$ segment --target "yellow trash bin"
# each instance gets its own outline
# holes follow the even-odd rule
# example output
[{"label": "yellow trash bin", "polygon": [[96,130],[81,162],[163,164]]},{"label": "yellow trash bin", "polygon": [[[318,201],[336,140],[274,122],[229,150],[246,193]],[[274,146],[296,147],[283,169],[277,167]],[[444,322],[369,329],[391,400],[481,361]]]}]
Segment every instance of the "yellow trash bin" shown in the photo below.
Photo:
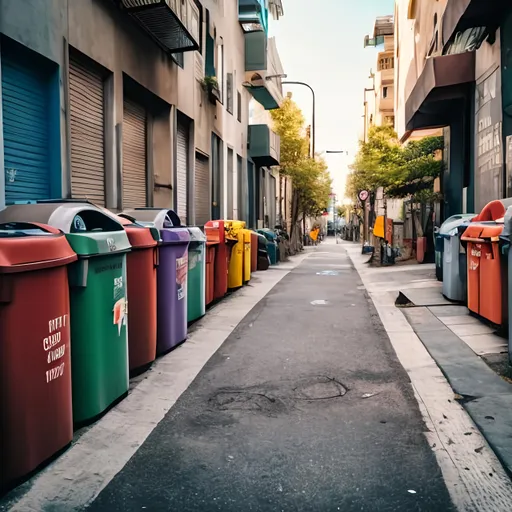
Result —
[{"label": "yellow trash bin", "polygon": [[239,288],[243,286],[244,278],[243,270],[244,264],[244,235],[245,221],[224,220],[224,224],[230,238],[238,240],[236,244],[232,248],[228,272],[228,289],[234,289]]},{"label": "yellow trash bin", "polygon": [[251,277],[251,230],[243,229],[244,244],[243,267],[243,279],[244,283],[248,283],[250,281]]}]

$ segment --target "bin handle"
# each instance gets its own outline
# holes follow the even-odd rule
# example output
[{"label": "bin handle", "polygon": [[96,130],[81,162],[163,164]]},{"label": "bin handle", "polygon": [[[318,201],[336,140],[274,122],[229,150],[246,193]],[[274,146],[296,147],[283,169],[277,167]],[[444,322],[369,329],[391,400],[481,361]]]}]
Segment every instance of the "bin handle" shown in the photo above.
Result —
[{"label": "bin handle", "polygon": [[464,237],[464,238],[460,239],[464,242],[485,243],[485,240],[481,238]]},{"label": "bin handle", "polygon": [[156,269],[159,265],[159,248],[157,247],[155,247],[154,252],[154,266]]}]

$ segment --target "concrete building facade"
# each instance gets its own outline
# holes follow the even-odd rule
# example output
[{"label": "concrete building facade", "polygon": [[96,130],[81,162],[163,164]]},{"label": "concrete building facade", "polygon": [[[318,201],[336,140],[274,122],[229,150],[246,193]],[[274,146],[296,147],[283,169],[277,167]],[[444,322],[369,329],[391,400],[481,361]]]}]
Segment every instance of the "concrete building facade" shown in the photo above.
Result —
[{"label": "concrete building facade", "polygon": [[[184,223],[202,225],[211,218],[239,218],[250,222],[250,203],[255,202],[258,185],[255,177],[250,185],[252,160],[250,152],[249,103],[258,89],[263,108],[278,108],[279,100],[270,103],[264,92],[274,88],[268,96],[279,94],[280,82],[255,83],[251,67],[255,58],[260,60],[259,72],[272,74],[276,50],[270,55],[267,32],[269,15],[283,15],[280,0],[178,0],[143,2],[136,0],[3,0],[0,4],[0,123],[0,165],[4,171],[0,175],[0,205],[21,201],[60,198],[85,198],[115,211],[136,206],[155,206],[175,209]],[[265,134],[255,133],[253,143],[265,142]],[[271,151],[263,144],[263,153]]]}]

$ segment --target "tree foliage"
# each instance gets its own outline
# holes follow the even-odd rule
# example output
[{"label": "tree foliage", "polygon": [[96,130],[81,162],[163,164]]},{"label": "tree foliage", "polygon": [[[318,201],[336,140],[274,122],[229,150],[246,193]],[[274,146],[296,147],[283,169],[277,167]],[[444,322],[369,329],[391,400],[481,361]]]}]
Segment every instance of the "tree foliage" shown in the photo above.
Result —
[{"label": "tree foliage", "polygon": [[292,222],[292,230],[300,216],[318,216],[328,205],[331,188],[331,181],[325,161],[318,157],[314,159],[310,158],[308,152],[309,144],[304,131],[305,120],[301,111],[291,98],[286,98],[283,102],[281,108],[271,111],[275,131],[281,138],[280,173],[291,178],[293,187]]},{"label": "tree foliage", "polygon": [[347,184],[347,194],[355,198],[360,190],[365,189],[371,191],[383,186],[387,197],[401,198],[410,196],[414,196],[419,201],[431,201],[433,197],[433,181],[440,176],[443,166],[443,162],[436,158],[436,153],[444,148],[444,142],[442,137],[427,137],[418,141],[413,141],[405,146],[401,146],[396,134],[391,126],[378,126],[370,129],[367,141],[360,141],[359,149],[351,169]]}]

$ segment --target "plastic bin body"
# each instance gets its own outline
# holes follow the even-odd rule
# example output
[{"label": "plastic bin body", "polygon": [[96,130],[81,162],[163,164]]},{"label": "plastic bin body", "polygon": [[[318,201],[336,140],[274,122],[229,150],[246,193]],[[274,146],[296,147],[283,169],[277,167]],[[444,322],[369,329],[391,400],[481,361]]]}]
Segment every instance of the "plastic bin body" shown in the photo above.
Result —
[{"label": "plastic bin body", "polygon": [[270,264],[275,265],[278,263],[277,258],[277,250],[276,235],[269,230],[262,229],[257,231],[262,234],[266,237],[268,242],[267,249],[268,255],[270,259]]},{"label": "plastic bin body", "polygon": [[214,300],[219,300],[227,294],[228,290],[228,275],[232,246],[237,243],[236,239],[231,238],[228,228],[223,220],[218,220],[214,221],[209,221],[205,226],[205,232],[208,243],[217,244],[214,267]]},{"label": "plastic bin body", "polygon": [[442,285],[443,295],[448,299],[454,301],[462,302],[466,301],[467,295],[467,258],[465,253],[460,251],[460,241],[458,233],[448,237],[439,237],[443,243],[442,260],[442,264],[443,280]]},{"label": "plastic bin body", "polygon": [[206,306],[210,305],[215,299],[215,264],[217,252],[219,244],[214,242],[207,242],[206,247],[206,267],[205,271],[206,273],[205,296],[205,300]]},{"label": "plastic bin body", "polygon": [[244,244],[243,278],[244,284],[249,282],[251,278],[252,256],[251,242],[252,238],[251,230],[243,229]]},{"label": "plastic bin body", "polygon": [[503,313],[504,301],[502,285],[501,258],[500,259],[499,237],[503,230],[503,224],[490,223],[471,223],[463,234],[462,240],[467,243],[468,278],[468,309],[497,325],[501,325],[503,321]]},{"label": "plastic bin body", "polygon": [[66,265],[77,259],[63,235],[56,230],[45,226],[32,226],[30,235],[25,228],[12,226],[0,226],[0,452],[0,492],[15,485],[51,457],[71,443],[73,436],[70,342],[70,312],[68,279]]},{"label": "plastic bin body", "polygon": [[258,237],[258,271],[264,271],[269,269],[270,261],[267,250],[268,245],[268,241],[266,237],[260,233],[257,233]]},{"label": "plastic bin body", "polygon": [[465,302],[467,298],[467,257],[460,242],[460,237],[467,227],[474,214],[461,214],[449,218],[441,227],[437,236],[436,241],[441,241],[443,245],[440,255],[442,259],[441,265],[443,281],[442,287],[444,296],[452,301]]},{"label": "plastic bin body", "polygon": [[258,235],[253,230],[251,233],[251,273],[257,271],[258,257]]},{"label": "plastic bin body", "polygon": [[187,283],[188,249],[190,238],[188,229],[181,226],[181,221],[173,210],[149,207],[147,208],[137,208],[123,212],[123,214],[135,219],[139,224],[156,228],[160,233],[159,258],[157,270],[157,356],[165,354],[187,339]]},{"label": "plastic bin body", "polygon": [[173,232],[163,231],[161,233],[163,243],[160,247],[160,258],[157,276],[157,314],[158,318],[157,329],[157,355],[165,354],[183,342],[187,336],[187,278],[188,256],[187,244],[169,244],[168,242],[173,239]]},{"label": "plastic bin body", "polygon": [[127,296],[126,253],[82,259],[70,268],[71,323],[73,379],[73,414],[75,423],[80,424],[93,420],[128,392],[129,382],[127,320],[126,302]]},{"label": "plastic bin body", "polygon": [[127,256],[128,329],[129,361],[129,367],[130,373],[135,373],[148,367],[156,358],[157,330],[157,275],[159,234],[156,228],[151,228],[136,224],[134,220],[130,220],[122,217],[117,217],[123,225],[133,250]]},{"label": "plastic bin body", "polygon": [[[436,275],[437,279],[444,282],[444,252],[446,245],[445,239],[455,235],[455,230],[465,223],[469,223],[470,220],[475,217],[475,214],[459,214],[451,217],[446,220],[435,234],[435,253]],[[449,294],[453,294],[458,297],[462,295],[456,291],[452,293],[448,294],[443,291],[446,297],[450,298]],[[450,300],[464,300],[466,295],[465,292],[461,298],[454,298]],[[452,256],[450,259],[452,264],[456,264]],[[460,244],[460,236],[455,243]],[[462,282],[466,283],[466,278],[464,278]],[[463,260],[465,263],[466,259],[464,256]],[[450,277],[449,281],[453,279]]]},{"label": "plastic bin body", "polygon": [[69,266],[68,275],[70,288],[72,389],[73,393],[73,419],[75,424],[82,424],[94,420],[116,402],[127,394],[129,385],[127,324],[126,254],[131,248],[127,235],[122,225],[110,215],[90,203],[71,200],[55,200],[33,204],[12,206],[1,212],[0,219],[32,221],[36,220],[57,228],[64,232],[71,247],[78,256],[78,261]]},{"label": "plastic bin body", "polygon": [[187,321],[192,322],[204,316],[206,312],[206,281],[206,237],[198,227],[189,227],[190,241],[188,248],[188,273],[187,280],[188,284],[187,297]]},{"label": "plastic bin body", "polygon": [[245,245],[245,238],[244,234],[245,222],[241,221],[236,221],[226,220],[224,222],[231,238],[237,240],[237,243],[232,246],[231,253],[231,257],[229,262],[228,275],[228,289],[236,289],[242,287],[244,282],[244,273]]}]

